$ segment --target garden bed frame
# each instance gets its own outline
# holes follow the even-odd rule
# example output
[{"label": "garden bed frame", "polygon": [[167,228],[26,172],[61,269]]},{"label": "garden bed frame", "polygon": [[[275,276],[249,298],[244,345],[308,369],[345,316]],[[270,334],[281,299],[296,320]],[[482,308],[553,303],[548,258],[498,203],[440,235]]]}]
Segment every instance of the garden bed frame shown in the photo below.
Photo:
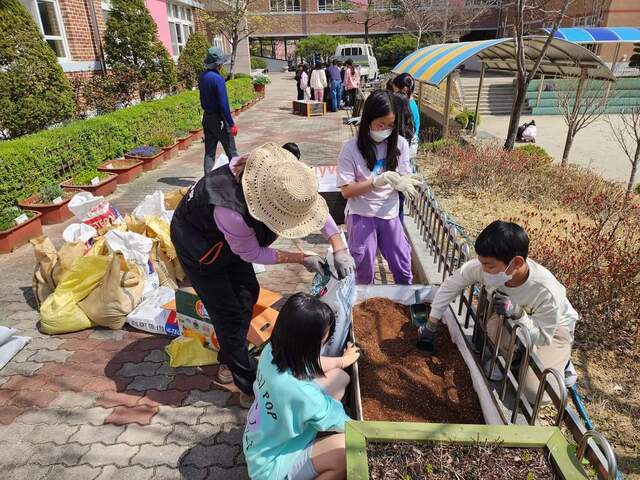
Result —
[{"label": "garden bed frame", "polygon": [[60,203],[41,203],[41,197],[39,193],[30,196],[18,202],[18,205],[24,210],[30,210],[42,213],[41,221],[43,225],[50,225],[63,222],[74,216],[68,208],[68,204],[74,194],[81,190],[77,188],[66,188],[63,190],[64,194]]},{"label": "garden bed frame", "polygon": [[61,188],[66,189],[70,189],[83,190],[91,193],[95,196],[106,196],[114,192],[117,187],[117,175],[113,173],[107,173],[108,177],[95,185],[87,184],[89,185],[75,185],[72,180],[68,180],[60,184]]},{"label": "garden bed frame", "polygon": [[37,237],[43,235],[42,224],[41,220],[42,214],[36,211],[28,210],[28,212],[33,213],[33,216],[23,223],[12,227],[6,230],[0,232],[0,254],[3,254],[12,252],[17,248],[27,243],[32,239]]},{"label": "garden bed frame", "polygon": [[[103,172],[108,173],[117,174],[117,184],[119,185],[128,183],[132,181],[142,174],[144,162],[139,160],[122,158],[105,162],[97,167],[97,170]],[[112,168],[107,168],[108,165],[113,165],[113,162],[122,162],[124,161],[132,163],[126,167],[118,167],[112,166]]]}]

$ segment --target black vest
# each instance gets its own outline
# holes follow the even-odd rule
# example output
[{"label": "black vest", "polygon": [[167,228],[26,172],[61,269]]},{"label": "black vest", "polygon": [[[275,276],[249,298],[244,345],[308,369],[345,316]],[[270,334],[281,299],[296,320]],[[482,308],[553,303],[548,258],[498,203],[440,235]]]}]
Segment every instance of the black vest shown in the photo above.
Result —
[{"label": "black vest", "polygon": [[181,201],[176,209],[172,223],[172,235],[178,254],[187,254],[193,261],[197,261],[202,265],[214,265],[227,264],[229,260],[239,259],[230,249],[214,220],[214,210],[216,206],[227,208],[241,214],[247,225],[254,230],[260,246],[265,247],[270,245],[277,239],[277,235],[261,222],[255,219],[249,214],[242,187],[227,167],[222,167],[210,172],[193,185]]}]

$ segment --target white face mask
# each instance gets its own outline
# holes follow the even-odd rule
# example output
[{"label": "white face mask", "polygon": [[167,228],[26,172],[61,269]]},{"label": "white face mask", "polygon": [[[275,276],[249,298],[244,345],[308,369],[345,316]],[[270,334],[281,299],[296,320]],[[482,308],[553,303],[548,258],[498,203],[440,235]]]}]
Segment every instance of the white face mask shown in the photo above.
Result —
[{"label": "white face mask", "polygon": [[369,131],[370,137],[375,141],[373,142],[379,143],[383,141],[389,137],[392,133],[393,129],[386,129],[384,130],[380,130],[376,131],[372,130]]},{"label": "white face mask", "polygon": [[482,271],[482,277],[484,285],[491,288],[498,288],[503,286],[514,277],[512,274],[507,274],[506,272],[509,268],[513,260],[507,265],[505,270],[501,272],[494,274]]}]

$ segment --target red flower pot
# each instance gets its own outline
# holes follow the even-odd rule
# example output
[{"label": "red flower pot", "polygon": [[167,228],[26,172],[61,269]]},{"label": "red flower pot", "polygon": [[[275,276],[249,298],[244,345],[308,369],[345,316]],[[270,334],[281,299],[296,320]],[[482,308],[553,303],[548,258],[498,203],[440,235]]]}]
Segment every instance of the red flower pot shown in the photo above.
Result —
[{"label": "red flower pot", "polygon": [[125,154],[125,159],[141,161],[143,162],[143,171],[147,172],[155,169],[159,167],[164,159],[165,152],[162,149],[159,153],[154,156],[149,157],[145,157]]},{"label": "red flower pot", "polygon": [[192,135],[192,142],[198,141],[202,139],[203,135],[203,128],[197,128],[199,129],[190,130],[190,132]]},{"label": "red flower pot", "polygon": [[130,182],[142,174],[144,162],[139,160],[129,159],[118,159],[114,160],[108,161],[97,167],[97,170],[103,172],[117,174],[117,185],[125,184]]},{"label": "red flower pot", "polygon": [[178,141],[177,141],[172,145],[162,148],[165,154],[165,160],[169,160],[176,157],[178,154],[180,142]]},{"label": "red flower pot", "polygon": [[90,192],[95,196],[106,196],[112,193],[116,190],[117,186],[117,181],[118,175],[109,173],[107,178],[96,185],[76,185],[72,184],[72,180],[68,180],[60,184],[61,187],[66,188],[74,188],[79,189]]},{"label": "red flower pot", "polygon": [[31,211],[35,215],[21,225],[17,225],[7,230],[0,231],[0,253],[9,253],[13,251],[17,248],[25,244],[30,240],[39,236],[43,235],[41,218],[42,216],[41,212]]},{"label": "red flower pot", "polygon": [[254,84],[254,88],[255,92],[259,93],[264,95],[265,91],[265,85],[263,84]]},{"label": "red flower pot", "polygon": [[48,225],[60,223],[72,217],[73,214],[68,210],[68,204],[72,196],[80,189],[65,189],[64,194],[60,203],[40,203],[40,194],[35,194],[19,202],[18,205],[24,210],[36,211],[42,214],[41,221],[43,225]]},{"label": "red flower pot", "polygon": [[183,137],[177,139],[178,141],[179,146],[179,150],[183,151],[188,149],[192,141],[192,135],[190,132],[189,134]]}]

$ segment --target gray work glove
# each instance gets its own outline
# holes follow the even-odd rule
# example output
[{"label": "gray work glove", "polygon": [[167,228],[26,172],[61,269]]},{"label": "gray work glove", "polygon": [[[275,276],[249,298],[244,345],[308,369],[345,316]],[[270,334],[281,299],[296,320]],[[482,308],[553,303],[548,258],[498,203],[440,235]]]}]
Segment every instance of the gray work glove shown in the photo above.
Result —
[{"label": "gray work glove", "polygon": [[424,324],[418,328],[418,338],[417,347],[422,350],[431,352],[435,349],[433,345],[438,332],[438,325],[428,321]]},{"label": "gray work glove", "polygon": [[304,257],[303,264],[307,271],[320,274],[320,275],[324,275],[325,273],[324,265],[326,264],[326,260],[322,257],[318,255],[309,255]]},{"label": "gray work glove", "polygon": [[354,259],[350,254],[347,249],[343,249],[333,253],[334,264],[338,274],[339,279],[341,280],[350,275],[354,273],[356,268]]},{"label": "gray work glove", "polygon": [[422,185],[423,181],[421,176],[417,174],[410,174],[401,176],[397,183],[392,187],[396,190],[402,193],[406,196],[412,198],[417,194],[416,187]]},{"label": "gray work glove", "polygon": [[497,290],[494,295],[494,311],[499,315],[505,318],[515,318],[516,308],[509,296]]}]

